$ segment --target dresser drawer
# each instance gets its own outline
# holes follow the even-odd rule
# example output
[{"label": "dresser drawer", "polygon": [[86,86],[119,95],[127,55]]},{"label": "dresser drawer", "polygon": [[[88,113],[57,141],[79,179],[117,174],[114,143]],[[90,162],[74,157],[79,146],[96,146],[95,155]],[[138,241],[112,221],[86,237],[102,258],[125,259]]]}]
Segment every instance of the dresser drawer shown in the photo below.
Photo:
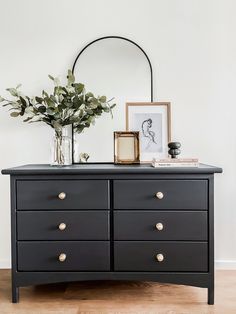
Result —
[{"label": "dresser drawer", "polygon": [[[192,271],[197,272],[208,272],[208,244],[205,242],[163,242],[153,241],[149,242],[133,241],[116,241],[114,245],[114,266],[116,271],[153,271],[188,272]],[[161,260],[163,257],[163,261],[158,261],[157,256]]]},{"label": "dresser drawer", "polygon": [[157,209],[192,210],[206,210],[208,207],[208,180],[114,180],[114,209]]},{"label": "dresser drawer", "polygon": [[207,241],[208,235],[208,231],[207,224],[208,220],[206,211],[134,211],[136,210],[129,211],[124,210],[120,211],[114,211],[114,239],[117,240],[188,240]]},{"label": "dresser drawer", "polygon": [[65,241],[49,242],[45,241],[43,242],[18,242],[18,271],[106,271],[110,270],[110,245],[109,241]]},{"label": "dresser drawer", "polygon": [[45,180],[29,181],[25,180],[23,181],[17,181],[17,210],[29,210],[58,209],[56,210],[65,209],[71,210],[76,209],[109,209],[109,196],[108,181],[104,180]]},{"label": "dresser drawer", "polygon": [[35,211],[17,211],[17,236],[18,240],[109,240],[109,211]]}]

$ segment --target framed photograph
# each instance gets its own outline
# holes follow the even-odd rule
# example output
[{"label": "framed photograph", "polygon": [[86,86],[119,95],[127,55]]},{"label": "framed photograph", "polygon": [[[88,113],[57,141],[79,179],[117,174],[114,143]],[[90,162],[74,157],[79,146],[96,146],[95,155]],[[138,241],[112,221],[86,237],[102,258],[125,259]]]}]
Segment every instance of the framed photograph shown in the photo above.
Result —
[{"label": "framed photograph", "polygon": [[114,132],[114,163],[117,164],[135,164],[140,163],[140,158],[139,137],[139,132]]},{"label": "framed photograph", "polygon": [[140,137],[140,161],[145,163],[146,162],[151,162],[153,158],[166,158],[168,155],[168,144],[171,140],[171,115],[170,108],[171,106],[169,102],[140,102],[136,103],[126,103],[126,131],[139,131]]}]

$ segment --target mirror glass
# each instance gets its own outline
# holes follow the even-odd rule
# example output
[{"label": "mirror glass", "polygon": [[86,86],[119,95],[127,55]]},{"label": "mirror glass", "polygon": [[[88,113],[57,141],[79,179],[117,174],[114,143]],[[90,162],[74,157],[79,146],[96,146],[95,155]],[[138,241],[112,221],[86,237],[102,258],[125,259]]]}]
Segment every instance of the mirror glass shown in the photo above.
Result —
[{"label": "mirror glass", "polygon": [[97,96],[106,95],[108,100],[114,97],[114,102],[116,106],[113,110],[113,119],[109,113],[105,113],[100,117],[97,118],[95,125],[85,129],[83,133],[78,134],[74,133],[74,163],[80,162],[80,153],[86,153],[90,156],[88,162],[114,162],[114,146],[113,131],[126,131],[126,102],[140,102],[151,101],[151,79],[149,63],[142,51],[132,43],[123,39],[113,38],[107,38],[102,40],[98,41],[87,47],[77,60],[74,70],[74,74],[77,82],[84,83],[87,92],[91,91]]}]

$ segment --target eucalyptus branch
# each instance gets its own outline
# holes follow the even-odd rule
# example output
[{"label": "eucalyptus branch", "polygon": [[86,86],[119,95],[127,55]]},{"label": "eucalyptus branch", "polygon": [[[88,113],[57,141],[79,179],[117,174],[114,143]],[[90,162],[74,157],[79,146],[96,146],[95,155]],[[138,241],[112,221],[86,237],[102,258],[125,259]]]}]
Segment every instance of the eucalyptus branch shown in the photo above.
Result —
[{"label": "eucalyptus branch", "polygon": [[16,100],[6,99],[0,96],[0,102],[2,102],[4,106],[12,106],[9,110],[13,110],[10,115],[13,117],[24,116],[24,122],[32,123],[37,122],[44,122],[53,128],[57,131],[66,125],[74,124],[74,130],[79,133],[90,126],[96,119],[104,113],[110,112],[113,118],[112,111],[116,104],[111,104],[114,98],[107,101],[106,96],[100,96],[96,97],[90,92],[86,92],[84,85],[80,83],[75,83],[75,78],[71,70],[68,70],[67,79],[67,83],[65,86],[61,85],[59,79],[49,75],[49,77],[54,83],[54,88],[52,93],[49,93],[43,90],[40,96],[30,97],[25,95],[19,91],[20,84],[15,88],[8,88],[7,90]]}]

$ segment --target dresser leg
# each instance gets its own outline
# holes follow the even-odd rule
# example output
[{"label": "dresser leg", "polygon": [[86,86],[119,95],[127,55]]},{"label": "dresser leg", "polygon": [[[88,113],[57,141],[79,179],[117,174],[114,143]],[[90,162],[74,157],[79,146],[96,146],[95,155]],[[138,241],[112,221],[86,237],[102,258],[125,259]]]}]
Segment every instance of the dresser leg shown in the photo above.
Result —
[{"label": "dresser leg", "polygon": [[213,305],[214,303],[214,288],[208,288],[208,303],[209,305]]},{"label": "dresser leg", "polygon": [[12,303],[18,303],[19,301],[19,287],[17,287],[13,285],[12,288]]}]

